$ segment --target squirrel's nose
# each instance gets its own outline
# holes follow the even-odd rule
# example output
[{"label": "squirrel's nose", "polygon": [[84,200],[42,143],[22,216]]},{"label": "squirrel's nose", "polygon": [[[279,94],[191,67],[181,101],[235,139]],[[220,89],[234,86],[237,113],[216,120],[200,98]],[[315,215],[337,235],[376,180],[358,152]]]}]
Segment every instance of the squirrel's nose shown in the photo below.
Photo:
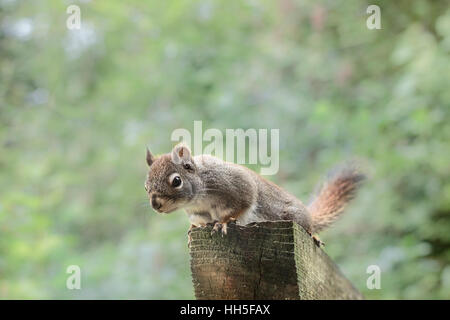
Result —
[{"label": "squirrel's nose", "polygon": [[157,200],[155,196],[153,196],[151,202],[153,208],[156,209],[156,210],[161,208],[162,204],[159,202]]}]

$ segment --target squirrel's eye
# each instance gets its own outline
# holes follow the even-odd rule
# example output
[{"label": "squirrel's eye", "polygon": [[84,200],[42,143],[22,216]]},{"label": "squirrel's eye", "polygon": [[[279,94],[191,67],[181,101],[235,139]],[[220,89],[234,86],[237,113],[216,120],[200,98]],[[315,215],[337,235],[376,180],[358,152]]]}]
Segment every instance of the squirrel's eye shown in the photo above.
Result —
[{"label": "squirrel's eye", "polygon": [[176,176],[172,181],[172,186],[175,187],[175,188],[180,186],[182,182],[180,177],[178,176]]},{"label": "squirrel's eye", "polygon": [[181,188],[182,184],[182,180],[178,173],[174,173],[169,177],[169,181],[172,187],[175,188]]},{"label": "squirrel's eye", "polygon": [[187,163],[185,165],[184,163],[184,168],[188,170],[192,169],[191,165]]}]

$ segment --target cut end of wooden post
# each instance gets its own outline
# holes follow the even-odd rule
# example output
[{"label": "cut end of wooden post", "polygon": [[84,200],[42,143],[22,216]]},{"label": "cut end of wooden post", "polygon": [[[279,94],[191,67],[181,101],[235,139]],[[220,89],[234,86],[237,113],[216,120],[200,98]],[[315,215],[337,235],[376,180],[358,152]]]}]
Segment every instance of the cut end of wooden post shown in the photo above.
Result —
[{"label": "cut end of wooden post", "polygon": [[211,234],[212,227],[194,228],[191,232],[191,268],[196,299],[272,299],[276,300],[313,299],[363,299],[362,295],[343,275],[338,268],[322,249],[317,246],[305,230],[294,222],[290,221],[269,221],[240,226],[229,223],[227,235],[219,233]]}]

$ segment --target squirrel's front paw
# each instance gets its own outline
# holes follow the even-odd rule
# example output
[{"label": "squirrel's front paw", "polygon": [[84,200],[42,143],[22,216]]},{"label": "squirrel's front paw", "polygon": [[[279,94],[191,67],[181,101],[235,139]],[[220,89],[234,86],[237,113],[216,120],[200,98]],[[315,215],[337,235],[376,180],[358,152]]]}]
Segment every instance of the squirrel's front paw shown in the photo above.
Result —
[{"label": "squirrel's front paw", "polygon": [[227,232],[227,223],[224,223],[216,222],[211,232],[211,235],[219,231],[221,231],[223,237],[224,233],[226,236]]}]

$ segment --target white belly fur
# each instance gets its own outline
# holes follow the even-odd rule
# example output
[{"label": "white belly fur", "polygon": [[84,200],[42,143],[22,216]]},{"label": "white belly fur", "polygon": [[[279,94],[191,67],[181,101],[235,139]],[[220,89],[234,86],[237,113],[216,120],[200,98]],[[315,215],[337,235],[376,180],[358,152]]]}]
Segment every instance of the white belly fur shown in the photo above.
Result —
[{"label": "white belly fur", "polygon": [[[218,212],[214,210],[209,206],[203,206],[201,207],[195,207],[195,211],[190,208],[187,212],[190,221],[192,225],[199,226],[203,226],[209,223],[214,223],[212,222],[220,221],[220,217],[229,216],[229,212]],[[256,204],[254,204],[244,213],[237,218],[236,223],[243,226],[253,222],[260,222],[265,220],[256,215]],[[198,212],[210,212],[210,217],[200,214],[195,214],[196,210]]]},{"label": "white belly fur", "polygon": [[213,221],[209,219],[206,219],[206,217],[202,215],[198,215],[194,213],[195,214],[189,214],[188,212],[188,218],[189,216],[190,223],[196,226],[203,226],[207,224],[208,223],[212,223]]},{"label": "white belly fur", "polygon": [[254,204],[244,213],[240,216],[238,217],[237,221],[236,221],[238,225],[242,225],[243,226],[253,222],[260,222],[265,220],[261,218],[256,215],[256,204]]}]

